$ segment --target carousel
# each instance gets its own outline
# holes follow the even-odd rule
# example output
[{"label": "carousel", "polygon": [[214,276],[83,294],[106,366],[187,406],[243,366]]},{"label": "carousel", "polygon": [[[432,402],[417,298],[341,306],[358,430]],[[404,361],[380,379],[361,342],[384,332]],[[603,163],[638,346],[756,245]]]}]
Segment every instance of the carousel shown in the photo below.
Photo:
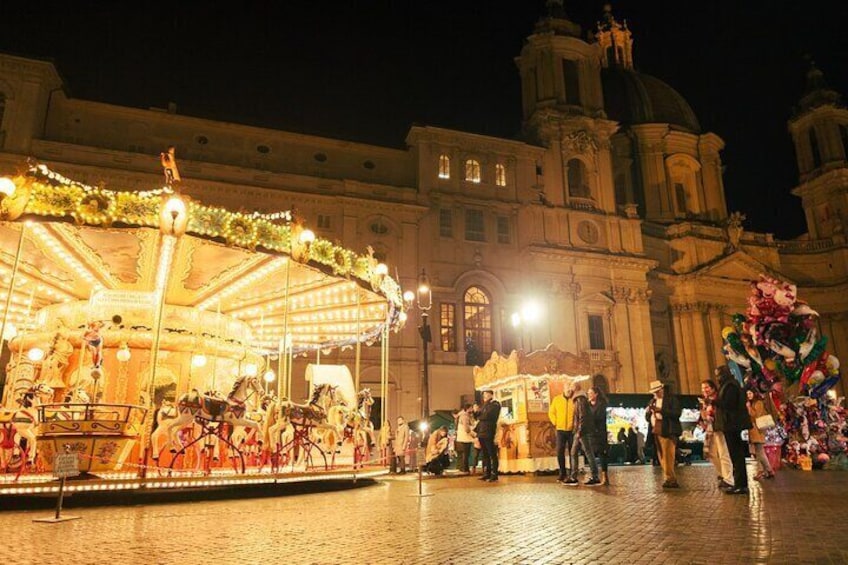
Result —
[{"label": "carousel", "polygon": [[[382,348],[381,420],[386,421],[389,335],[402,327],[405,317],[399,285],[370,252],[359,254],[317,237],[289,212],[245,213],[209,206],[181,194],[173,154],[162,154],[166,185],[144,192],[89,186],[66,178],[42,164],[29,163],[22,175],[0,179],[0,273],[2,280],[2,346],[5,377],[0,414],[0,495],[53,492],[51,468],[56,454],[77,453],[83,478],[69,490],[163,488],[289,481],[318,474],[335,478],[351,473],[383,473],[385,467],[373,452],[372,393],[359,387],[361,347],[377,344]],[[336,348],[351,349],[352,366],[321,366],[320,357]],[[306,378],[308,394],[300,403],[291,398],[294,378]],[[294,357],[315,358],[306,375],[293,375]]]},{"label": "carousel", "polygon": [[548,415],[551,399],[562,392],[566,383],[588,380],[590,367],[588,355],[579,356],[559,350],[555,345],[549,345],[546,349],[534,351],[528,354],[523,351],[512,351],[508,357],[495,352],[483,366],[474,368],[474,384],[477,391],[491,390],[501,406],[501,414],[498,423],[499,467],[502,473],[515,473],[558,470],[555,450],[556,446],[556,430],[549,420]]}]

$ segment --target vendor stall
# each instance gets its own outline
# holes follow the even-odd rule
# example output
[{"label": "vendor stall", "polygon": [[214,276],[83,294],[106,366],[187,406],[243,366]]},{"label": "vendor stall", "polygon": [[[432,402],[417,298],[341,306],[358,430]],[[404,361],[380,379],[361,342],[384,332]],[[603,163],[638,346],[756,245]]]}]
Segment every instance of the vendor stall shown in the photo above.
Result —
[{"label": "vendor stall", "polygon": [[561,351],[552,344],[545,349],[526,354],[522,351],[513,351],[507,358],[495,352],[483,367],[474,367],[474,381],[477,391],[492,390],[501,407],[501,416],[499,422],[500,472],[528,472],[558,469],[555,452],[556,442],[555,430],[548,418],[551,397],[561,394],[566,383],[589,379],[589,360],[587,355],[579,356]]}]

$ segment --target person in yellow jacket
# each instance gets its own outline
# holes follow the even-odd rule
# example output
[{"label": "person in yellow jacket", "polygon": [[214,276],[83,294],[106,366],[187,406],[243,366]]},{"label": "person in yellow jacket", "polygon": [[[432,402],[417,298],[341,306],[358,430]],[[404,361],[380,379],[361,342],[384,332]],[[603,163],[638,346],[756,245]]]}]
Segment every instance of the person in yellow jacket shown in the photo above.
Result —
[{"label": "person in yellow jacket", "polygon": [[566,469],[566,453],[570,453],[574,437],[573,429],[574,423],[574,407],[573,396],[578,385],[574,383],[566,383],[562,393],[552,398],[548,413],[550,421],[556,429],[556,453],[559,470],[559,477],[556,482],[563,483],[569,475]]}]

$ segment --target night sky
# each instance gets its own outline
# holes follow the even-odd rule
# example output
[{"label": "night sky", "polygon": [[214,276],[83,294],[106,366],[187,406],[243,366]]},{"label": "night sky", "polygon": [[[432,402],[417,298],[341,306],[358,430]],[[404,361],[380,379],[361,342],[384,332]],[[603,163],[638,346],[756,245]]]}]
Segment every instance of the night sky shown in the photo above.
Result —
[{"label": "night sky", "polygon": [[[230,3],[190,2],[153,3],[131,8],[103,0],[94,2],[1,2],[0,51],[54,60],[72,97],[145,108],[175,102],[183,114],[402,148],[410,125],[425,124],[503,137],[515,137],[520,128],[521,112],[518,73],[513,60],[544,9],[544,0],[485,2],[453,0],[319,2],[299,0]],[[748,214],[746,227],[790,238],[805,231],[799,200],[789,193],[797,181],[795,157],[785,124],[802,93],[808,57],[812,56],[832,87],[848,94],[848,41],[843,40],[846,10],[842,1],[777,3],[761,1],[683,2],[621,0],[613,3],[615,16],[627,19],[634,34],[636,68],[668,82],[689,101],[705,130],[721,135],[727,145],[723,153],[728,207]],[[564,2],[568,16],[588,30],[601,17],[604,1]]]}]

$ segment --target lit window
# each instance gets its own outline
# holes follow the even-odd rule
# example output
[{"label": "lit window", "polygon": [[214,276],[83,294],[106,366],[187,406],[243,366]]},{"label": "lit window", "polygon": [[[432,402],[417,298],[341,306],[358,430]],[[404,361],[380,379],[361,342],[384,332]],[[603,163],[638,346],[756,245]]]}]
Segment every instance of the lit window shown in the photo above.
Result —
[{"label": "lit window", "polygon": [[331,229],[331,217],[328,215],[323,215],[319,214],[317,224],[318,229]]},{"label": "lit window", "polygon": [[467,209],[465,216],[465,239],[471,241],[486,241],[485,232],[483,211],[479,210],[473,209]]},{"label": "lit window", "polygon": [[605,350],[605,345],[604,330],[603,317],[599,315],[588,315],[589,337],[589,348],[592,350]]},{"label": "lit window", "polygon": [[456,304],[442,303],[440,306],[440,341],[442,351],[451,352],[456,351]]},{"label": "lit window", "polygon": [[502,164],[496,164],[495,171],[495,183],[497,186],[504,187],[506,186],[506,175],[505,166]]},{"label": "lit window", "polygon": [[444,208],[440,210],[439,224],[440,236],[445,237],[453,237],[453,223],[452,221],[453,217],[451,209],[444,209]]},{"label": "lit window", "polygon": [[480,183],[481,181],[480,165],[478,161],[470,159],[466,161],[465,168],[465,180],[469,182]]},{"label": "lit window", "polygon": [[498,243],[503,244],[509,244],[510,242],[509,217],[499,216],[497,219],[497,233]]},{"label": "lit window", "polygon": [[446,179],[450,179],[450,158],[446,155],[442,154],[439,158],[439,178]]},{"label": "lit window", "polygon": [[479,287],[473,286],[466,291],[464,297],[463,312],[464,328],[467,351],[468,347],[468,342],[471,341],[486,359],[492,352],[492,308],[491,301],[486,291]]}]

